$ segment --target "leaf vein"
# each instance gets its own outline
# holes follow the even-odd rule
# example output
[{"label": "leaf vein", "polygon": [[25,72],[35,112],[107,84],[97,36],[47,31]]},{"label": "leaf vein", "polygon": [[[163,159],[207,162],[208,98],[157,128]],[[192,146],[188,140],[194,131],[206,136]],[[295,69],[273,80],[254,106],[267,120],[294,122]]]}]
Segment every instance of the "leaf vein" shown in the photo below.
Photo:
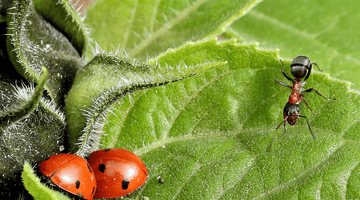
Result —
[{"label": "leaf vein", "polygon": [[159,10],[159,7],[161,0],[156,0],[154,7],[153,15],[152,15],[150,23],[150,29],[149,27],[150,33],[152,33],[154,32],[154,30],[156,20],[156,16]]},{"label": "leaf vein", "polygon": [[221,74],[215,77],[209,81],[208,81],[203,85],[197,89],[195,93],[189,96],[189,97],[184,103],[182,108],[184,109],[179,109],[177,113],[173,115],[177,115],[176,116],[170,123],[169,128],[167,132],[167,136],[166,136],[167,138],[169,134],[171,129],[173,126],[176,120],[180,115],[181,111],[183,111],[185,108],[190,102],[191,101],[198,96],[199,93],[206,87],[207,87],[212,84],[221,77],[227,74],[234,72],[233,70],[228,70],[230,71],[226,71],[226,73]]},{"label": "leaf vein", "polygon": [[130,21],[129,19],[130,23],[129,21],[129,26],[125,32],[124,34],[124,38],[122,48],[125,49],[129,39],[130,33],[132,32],[134,31],[132,31],[135,18],[138,7],[138,0],[135,0],[134,3],[134,7],[132,11]]},{"label": "leaf vein", "polygon": [[131,57],[135,57],[135,55],[136,55],[144,49],[153,41],[158,38],[163,34],[180,22],[185,19],[192,13],[196,11],[198,7],[199,7],[204,3],[208,1],[209,0],[198,0],[189,7],[185,9],[177,15],[177,16],[166,23],[165,23],[156,31],[149,37],[148,37],[140,42],[134,49],[129,52],[129,55],[131,55]]},{"label": "leaf vein", "polygon": [[[123,120],[120,121],[119,129],[116,130],[118,131],[114,134],[114,138],[118,138],[120,134],[125,122],[129,116],[129,113],[132,108],[133,108],[136,103],[140,98],[142,96],[145,94],[145,90],[144,92],[141,92],[141,94],[137,93],[136,98],[137,99],[133,98],[131,99],[129,96],[130,105],[132,106],[128,106],[125,112],[126,113]],[[116,140],[112,140],[111,144],[110,142],[108,148],[111,147],[115,147],[115,143],[119,141],[118,139]]]}]

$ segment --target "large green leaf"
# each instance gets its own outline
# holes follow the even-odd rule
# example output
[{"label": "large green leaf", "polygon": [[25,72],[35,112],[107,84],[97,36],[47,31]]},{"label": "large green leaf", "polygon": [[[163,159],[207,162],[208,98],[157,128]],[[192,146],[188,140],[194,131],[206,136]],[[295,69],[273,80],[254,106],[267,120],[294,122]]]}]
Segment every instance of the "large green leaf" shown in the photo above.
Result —
[{"label": "large green leaf", "polygon": [[97,0],[94,5],[88,8],[85,22],[92,31],[90,37],[108,52],[120,49],[120,55],[125,56],[124,48],[129,56],[143,60],[150,56],[154,56],[171,47],[175,47],[181,45],[187,41],[192,41],[220,33],[227,27],[229,23],[243,15],[260,1],[258,0],[225,0],[221,1],[215,0],[189,0],[167,1],[154,0],[141,1],[125,0],[121,1],[115,0]]},{"label": "large green leaf", "polygon": [[360,16],[359,10],[360,2],[355,0],[339,1],[334,0],[328,1],[317,1],[309,0],[299,1],[277,0],[264,1],[254,8],[248,14],[237,21],[228,29],[228,32],[247,42],[255,41],[259,42],[261,46],[281,49],[282,57],[293,58],[298,55],[308,55],[313,62],[319,63],[320,68],[326,72],[337,78],[351,81],[354,85],[351,87],[360,91],[360,68],[358,56],[360,53],[360,41],[358,36],[359,32]]},{"label": "large green leaf", "polygon": [[[149,90],[135,92],[131,97],[124,97],[120,103],[110,105],[105,121],[105,125],[100,129],[96,129],[98,135],[103,132],[100,139],[100,148],[123,148],[134,152],[142,158],[149,170],[149,179],[142,189],[133,194],[133,197],[148,197],[152,199],[243,199],[259,198],[272,199],[307,198],[345,199],[358,197],[360,186],[357,184],[360,158],[358,133],[360,127],[357,122],[359,105],[359,94],[349,90],[349,83],[331,79],[327,74],[314,71],[304,87],[316,89],[326,97],[338,99],[333,102],[327,101],[315,93],[305,93],[305,98],[314,111],[316,116],[301,102],[301,114],[308,117],[317,140],[312,138],[305,119],[299,119],[296,125],[288,128],[287,136],[281,138],[283,127],[278,130],[276,139],[270,152],[266,152],[272,138],[275,128],[283,119],[283,110],[291,90],[275,83],[275,79],[287,82],[281,72],[282,65],[279,60],[277,51],[260,49],[253,45],[239,44],[234,40],[217,43],[214,39],[188,44],[178,49],[171,50],[148,62],[175,66],[181,64],[191,65],[208,62],[223,62],[227,61],[227,65],[197,75],[188,79]],[[286,71],[289,75],[290,60],[284,60]],[[158,182],[159,176],[166,181],[162,184]]]}]

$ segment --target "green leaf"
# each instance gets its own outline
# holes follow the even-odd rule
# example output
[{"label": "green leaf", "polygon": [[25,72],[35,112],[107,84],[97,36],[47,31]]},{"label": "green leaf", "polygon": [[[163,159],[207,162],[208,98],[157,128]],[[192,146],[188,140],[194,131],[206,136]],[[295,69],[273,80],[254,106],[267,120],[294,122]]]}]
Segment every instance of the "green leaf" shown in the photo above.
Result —
[{"label": "green leaf", "polygon": [[87,40],[85,27],[77,12],[73,8],[68,0],[33,0],[36,11],[46,20],[50,23],[68,39],[72,44],[77,51],[81,57],[85,53]]},{"label": "green leaf", "polygon": [[29,100],[25,104],[20,106],[15,104],[12,105],[12,108],[7,108],[0,112],[0,128],[3,128],[7,126],[12,123],[14,123],[22,118],[23,118],[32,113],[37,106],[43,93],[45,83],[48,77],[48,72],[46,68],[42,67],[43,73],[43,74],[38,84],[34,93]]},{"label": "green leaf", "polygon": [[[293,127],[287,125],[288,131],[284,137],[280,137],[284,130],[280,126],[271,152],[266,152],[272,138],[275,128],[283,119],[283,109],[287,101],[291,90],[275,83],[275,79],[286,82],[281,72],[282,65],[279,60],[277,51],[261,49],[254,44],[238,44],[235,40],[220,42],[212,39],[193,43],[189,43],[180,48],[166,52],[148,63],[168,64],[172,67],[182,63],[189,65],[211,62],[227,62],[227,64],[184,80],[148,90],[138,91],[130,98],[125,96],[121,103],[113,104],[108,113],[100,140],[100,148],[122,148],[132,151],[141,157],[149,170],[149,179],[141,189],[131,195],[138,198],[143,197],[154,199],[249,199],[257,198],[274,199],[308,198],[341,199],[355,198],[360,188],[357,184],[360,158],[359,129],[357,119],[359,115],[359,94],[349,90],[349,83],[329,78],[328,74],[314,71],[303,88],[314,88],[328,98],[337,98],[335,102],[327,101],[313,92],[305,94],[305,98],[314,111],[316,116],[301,102],[301,114],[307,116],[317,140],[313,140],[305,119],[299,119]],[[158,176],[166,181],[162,184],[158,182]],[[290,65],[290,60],[283,60],[286,66]],[[291,74],[287,66],[286,73]]]},{"label": "green leaf", "polygon": [[[259,0],[227,0],[223,1],[213,0],[199,0],[163,1],[158,0],[154,1],[137,1],[129,0],[125,1],[109,0],[98,0],[94,4],[88,8],[85,22],[92,31],[90,37],[102,47],[107,52],[125,49],[129,56],[144,60],[149,56],[155,56],[171,47],[175,47],[183,44],[187,41],[194,41],[206,37],[212,36],[220,33],[227,27],[229,23],[242,16],[249,10],[259,2]],[[121,51],[121,55],[125,57],[126,53]]]},{"label": "green leaf", "polygon": [[25,187],[33,197],[36,200],[68,200],[69,198],[62,194],[58,192],[54,191],[50,189],[40,182],[40,179],[35,175],[33,170],[29,163],[25,162],[24,165],[24,169],[22,173],[22,179]]},{"label": "green leaf", "polygon": [[[7,59],[0,57],[0,116],[8,116],[0,120],[3,124],[5,119],[6,126],[0,128],[0,187],[1,195],[5,197],[9,195],[14,198],[23,187],[19,180],[25,159],[31,163],[36,163],[45,159],[49,156],[60,152],[64,145],[65,129],[65,118],[62,112],[59,111],[53,103],[44,97],[39,98],[43,92],[43,87],[46,80],[46,72],[37,86],[37,89],[18,74]],[[7,123],[10,119],[11,123]]]},{"label": "green leaf", "polygon": [[155,87],[177,81],[194,75],[199,72],[207,70],[217,65],[223,65],[225,62],[209,63],[204,63],[205,65],[196,65],[187,66],[180,63],[173,67],[165,65],[161,66],[152,65],[148,65],[141,63],[136,60],[132,60],[111,55],[98,55],[78,72],[72,88],[67,96],[65,109],[67,118],[67,125],[69,141],[76,141],[81,135],[79,146],[71,146],[70,151],[78,150],[77,154],[83,156],[89,153],[91,149],[97,146],[97,136],[104,122],[103,118],[108,114],[107,110],[113,103],[118,103],[120,99],[129,94],[142,89]]},{"label": "green leaf", "polygon": [[41,75],[41,66],[45,66],[49,71],[49,80],[45,87],[53,101],[59,106],[63,105],[64,96],[68,91],[71,86],[77,70],[83,66],[83,62],[76,50],[64,35],[47,22],[40,16],[36,12],[30,0],[14,0],[14,7],[9,11],[12,15],[10,20],[8,22],[8,33],[7,47],[10,59],[18,72],[28,80],[38,83]]},{"label": "green leaf", "polygon": [[307,55],[314,62],[318,63],[320,68],[324,71],[339,79],[351,81],[354,85],[351,87],[360,91],[360,80],[358,77],[360,70],[358,56],[360,52],[360,40],[358,39],[360,16],[358,10],[360,2],[355,0],[341,1],[313,1],[309,0],[301,1],[273,0],[275,1],[264,1],[254,8],[249,13],[232,24],[228,30],[231,35],[235,35],[242,40],[248,42],[255,41],[259,42],[261,46],[269,48],[277,48],[281,49],[281,57],[291,59],[298,55]]}]

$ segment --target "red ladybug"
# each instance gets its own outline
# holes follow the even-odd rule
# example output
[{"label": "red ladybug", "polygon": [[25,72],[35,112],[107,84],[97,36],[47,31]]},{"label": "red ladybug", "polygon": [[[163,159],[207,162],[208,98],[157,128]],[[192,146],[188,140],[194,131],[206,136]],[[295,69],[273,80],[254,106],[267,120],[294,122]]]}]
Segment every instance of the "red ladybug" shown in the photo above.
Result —
[{"label": "red ladybug", "polygon": [[78,196],[82,198],[92,200],[94,194],[96,190],[96,182],[95,175],[87,161],[81,157],[73,154],[68,154],[64,153],[51,156],[47,159],[43,161],[38,164],[39,170],[46,176],[50,178],[52,182],[70,193]]},{"label": "red ladybug", "polygon": [[106,150],[101,150],[91,153],[88,158],[88,161],[95,174],[98,188],[93,198],[115,198],[123,196],[128,194],[135,190],[145,183],[147,179],[148,172],[146,167],[140,158],[134,154],[126,150],[120,149],[104,149]]}]

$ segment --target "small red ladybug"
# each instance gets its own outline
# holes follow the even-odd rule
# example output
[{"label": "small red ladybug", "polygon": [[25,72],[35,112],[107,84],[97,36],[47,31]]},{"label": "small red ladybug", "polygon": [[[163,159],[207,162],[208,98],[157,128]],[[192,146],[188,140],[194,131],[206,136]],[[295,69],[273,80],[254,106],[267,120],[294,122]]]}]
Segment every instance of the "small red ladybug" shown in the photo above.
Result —
[{"label": "small red ladybug", "polygon": [[106,149],[93,152],[88,157],[88,161],[95,174],[97,182],[97,190],[93,198],[115,198],[123,196],[128,194],[132,192],[144,184],[147,179],[148,172],[146,167],[140,158],[134,154],[126,150],[120,149]]},{"label": "small red ladybug", "polygon": [[89,164],[86,160],[79,156],[72,154],[63,153],[51,156],[38,164],[39,169],[42,174],[50,178],[52,182],[70,193],[78,196],[84,199],[92,200],[94,194],[96,190],[96,182],[95,175],[92,170]]}]

